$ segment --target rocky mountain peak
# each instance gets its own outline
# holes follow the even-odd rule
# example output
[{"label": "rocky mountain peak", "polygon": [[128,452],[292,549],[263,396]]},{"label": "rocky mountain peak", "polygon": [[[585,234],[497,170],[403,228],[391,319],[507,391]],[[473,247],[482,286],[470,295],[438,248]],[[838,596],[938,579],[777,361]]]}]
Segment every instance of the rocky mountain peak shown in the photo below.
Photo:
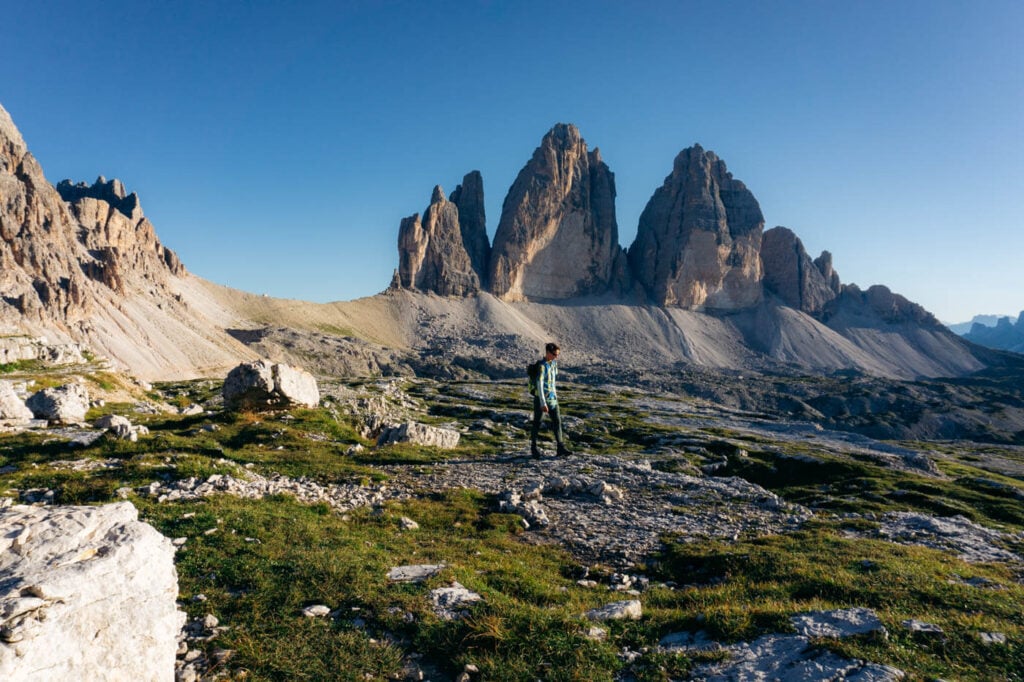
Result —
[{"label": "rocky mountain peak", "polygon": [[92,186],[82,182],[75,184],[69,179],[62,180],[56,187],[57,191],[65,201],[73,204],[84,198],[90,198],[102,201],[114,208],[127,217],[138,220],[143,217],[140,202],[137,193],[128,194],[124,185],[120,180],[116,179],[108,181],[101,174]]},{"label": "rocky mountain peak", "polygon": [[615,194],[614,176],[598,154],[588,152],[585,142],[574,125],[559,123],[546,134],[530,160],[520,172],[505,199],[493,246],[489,271],[490,289],[497,297],[512,301],[528,299],[556,300],[606,292],[616,285],[616,276],[624,271],[614,206]]},{"label": "rocky mountain peak", "polygon": [[163,284],[169,275],[181,275],[184,271],[176,255],[158,242],[151,224],[143,215],[137,195],[127,193],[122,182],[101,177],[92,185],[61,182],[66,197],[47,182],[42,170],[29,152],[8,113],[0,108],[0,245],[0,270],[4,272],[5,295],[0,308],[0,316],[11,308],[21,318],[43,322],[56,321],[63,325],[85,323],[95,310],[95,303],[106,297],[94,287],[97,282],[121,294],[130,282],[146,282],[149,289]]},{"label": "rocky mountain peak", "polygon": [[762,288],[760,249],[764,219],[756,199],[743,183],[733,178],[722,161],[713,153],[695,145],[678,153],[671,173],[651,198],[641,216],[635,241],[629,249],[629,261],[634,277],[643,285],[652,301],[658,305],[731,310],[750,307],[760,300]]},{"label": "rocky mountain peak", "polygon": [[433,190],[430,204],[424,212],[422,222],[418,213],[402,220],[399,232],[399,260],[398,283],[405,288],[412,288],[448,296],[465,296],[480,290],[480,280],[466,247],[461,227],[459,210],[456,204],[447,200],[441,185],[436,185]]}]

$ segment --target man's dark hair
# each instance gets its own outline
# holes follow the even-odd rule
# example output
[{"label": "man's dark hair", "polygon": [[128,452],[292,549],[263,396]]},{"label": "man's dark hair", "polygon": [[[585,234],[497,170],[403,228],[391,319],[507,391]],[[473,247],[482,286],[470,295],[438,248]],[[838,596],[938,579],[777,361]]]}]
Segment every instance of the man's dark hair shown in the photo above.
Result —
[{"label": "man's dark hair", "polygon": [[546,344],[545,349],[547,353],[554,354],[560,350],[559,346],[555,342],[551,342]]}]

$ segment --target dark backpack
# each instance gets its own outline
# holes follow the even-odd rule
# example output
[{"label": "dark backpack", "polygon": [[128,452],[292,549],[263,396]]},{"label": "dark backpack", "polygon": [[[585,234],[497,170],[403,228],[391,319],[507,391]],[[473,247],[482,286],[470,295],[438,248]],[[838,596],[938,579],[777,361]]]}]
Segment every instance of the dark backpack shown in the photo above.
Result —
[{"label": "dark backpack", "polygon": [[528,384],[529,391],[531,395],[537,395],[538,381],[541,374],[541,369],[544,362],[544,358],[532,363],[527,366]]}]

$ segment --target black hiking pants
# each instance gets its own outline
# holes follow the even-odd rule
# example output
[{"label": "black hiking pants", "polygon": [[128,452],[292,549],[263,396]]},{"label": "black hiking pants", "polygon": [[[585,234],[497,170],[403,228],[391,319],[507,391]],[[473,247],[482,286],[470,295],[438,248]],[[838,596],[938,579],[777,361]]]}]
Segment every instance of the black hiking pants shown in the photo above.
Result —
[{"label": "black hiking pants", "polygon": [[[534,396],[534,402],[533,419],[531,435],[531,444],[536,445],[541,423],[543,412],[539,396]],[[556,442],[561,447],[563,443],[563,437],[558,406],[549,406],[548,413]]]}]

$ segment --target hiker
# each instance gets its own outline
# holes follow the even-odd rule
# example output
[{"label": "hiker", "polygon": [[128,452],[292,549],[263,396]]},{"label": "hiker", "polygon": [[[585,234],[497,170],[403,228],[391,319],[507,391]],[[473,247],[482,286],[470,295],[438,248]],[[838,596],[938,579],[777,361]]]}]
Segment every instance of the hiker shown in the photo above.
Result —
[{"label": "hiker", "polygon": [[533,417],[531,436],[531,453],[534,458],[538,458],[542,455],[536,443],[543,413],[548,414],[556,440],[558,456],[567,456],[573,454],[564,444],[556,390],[557,360],[560,350],[558,345],[552,342],[545,345],[545,358],[533,365],[530,372],[530,384],[531,392],[534,396]]}]

